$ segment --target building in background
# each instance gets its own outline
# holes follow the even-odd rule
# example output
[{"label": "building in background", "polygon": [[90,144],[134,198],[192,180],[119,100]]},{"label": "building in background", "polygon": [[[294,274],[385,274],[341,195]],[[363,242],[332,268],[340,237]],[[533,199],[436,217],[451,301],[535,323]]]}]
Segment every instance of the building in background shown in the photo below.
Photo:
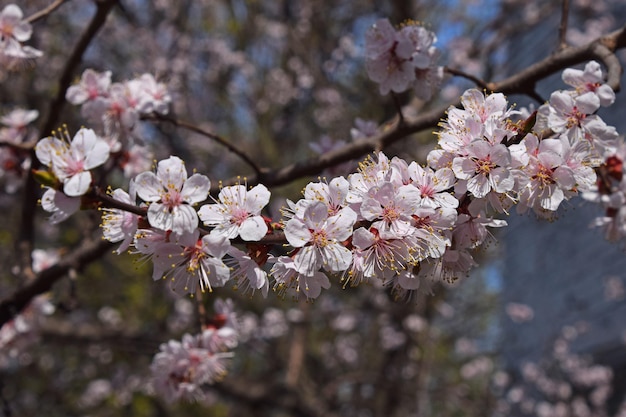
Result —
[{"label": "building in background", "polygon": [[[556,223],[539,220],[532,217],[513,214],[507,219],[509,226],[499,238],[504,248],[502,306],[502,358],[506,367],[523,383],[528,383],[528,363],[541,364],[549,372],[562,374],[559,378],[567,377],[567,371],[562,369],[563,355],[578,358],[590,355],[592,363],[610,366],[612,391],[606,398],[607,415],[614,415],[626,392],[626,253],[623,247],[606,242],[600,229],[591,229],[589,225],[595,217],[601,214],[601,208],[578,197],[560,209],[560,215]],[[550,54],[557,47],[560,18],[560,8],[555,6],[552,13],[543,13],[539,23],[530,30],[521,31],[509,49],[508,74],[523,68]],[[613,11],[600,13],[596,19],[592,10],[577,7],[579,2],[572,2],[569,39],[574,42],[579,38],[593,35],[593,27],[610,25],[612,29],[624,23],[626,15],[622,2],[606,2]],[[626,101],[621,97],[614,106],[601,112],[602,118],[623,134],[626,130]],[[565,87],[558,74],[538,86],[539,93],[547,99],[551,91]],[[515,317],[514,307],[526,307],[527,317]],[[509,97],[510,101],[523,105],[525,98]],[[536,410],[530,413],[518,410],[519,415],[535,415]],[[626,77],[622,77],[622,85],[626,85]],[[536,393],[542,390],[534,387]]]}]

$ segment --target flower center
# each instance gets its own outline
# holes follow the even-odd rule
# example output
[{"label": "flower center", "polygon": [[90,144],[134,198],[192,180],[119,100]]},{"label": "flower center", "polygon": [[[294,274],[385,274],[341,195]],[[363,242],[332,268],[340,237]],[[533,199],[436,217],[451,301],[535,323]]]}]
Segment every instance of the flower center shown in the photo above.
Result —
[{"label": "flower center", "polygon": [[162,195],[162,204],[170,210],[182,204],[183,201],[181,193],[170,185],[166,193]]}]

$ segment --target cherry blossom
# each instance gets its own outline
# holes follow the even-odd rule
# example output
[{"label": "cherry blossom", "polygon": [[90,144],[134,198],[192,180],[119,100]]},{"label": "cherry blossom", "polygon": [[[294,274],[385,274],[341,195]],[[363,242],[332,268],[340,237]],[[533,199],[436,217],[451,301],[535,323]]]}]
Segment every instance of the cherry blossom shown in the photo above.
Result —
[{"label": "cherry blossom", "polygon": [[104,164],[109,157],[110,148],[107,143],[98,137],[93,130],[82,128],[76,134],[69,145],[66,140],[50,137],[42,139],[35,147],[37,158],[45,165],[49,167],[59,180],[63,182],[63,191],[67,196],[74,197],[84,195],[88,190],[92,181],[92,176],[90,170]]},{"label": "cherry blossom", "polygon": [[20,62],[24,60],[36,58],[42,56],[42,52],[29,46],[23,46],[22,43],[30,39],[32,32],[32,27],[27,21],[23,20],[23,13],[20,7],[14,4],[9,4],[4,7],[0,14],[0,64],[12,68]]},{"label": "cherry blossom", "polygon": [[478,198],[483,198],[492,190],[498,193],[505,193],[511,191],[514,185],[514,180],[513,176],[508,168],[511,162],[511,157],[508,148],[502,144],[492,145],[485,141],[476,141],[469,144],[467,157],[458,157],[453,160],[452,168],[457,178],[466,181],[457,185],[458,190],[462,183],[472,195]]},{"label": "cherry blossom", "polygon": [[311,276],[322,267],[333,272],[337,272],[345,270],[351,262],[351,253],[341,242],[349,238],[352,233],[352,228],[356,220],[356,214],[351,208],[345,208],[336,214],[329,216],[327,206],[322,202],[313,202],[304,210],[303,218],[292,218],[285,225],[285,237],[292,246],[299,249],[294,258],[294,263],[298,272],[307,276]]},{"label": "cherry blossom", "polygon": [[604,82],[604,78],[600,64],[595,61],[590,61],[585,65],[584,70],[569,68],[564,70],[562,74],[562,78],[565,83],[575,88],[577,95],[582,95],[588,92],[593,92],[598,98],[602,107],[611,106],[615,100],[615,94],[611,87]]},{"label": "cherry blossom", "polygon": [[441,69],[434,64],[438,56],[436,49],[432,46],[436,39],[435,35],[423,27],[413,23],[407,24],[397,31],[393,28],[387,19],[379,19],[366,34],[366,69],[370,78],[379,84],[380,94],[385,95],[392,91],[398,93],[405,91],[414,83],[417,96],[423,99],[430,99],[432,92],[442,79],[443,74]]},{"label": "cherry blossom", "polygon": [[151,367],[153,375],[153,387],[166,401],[171,402],[182,399],[189,400],[202,400],[207,394],[203,386],[207,384],[212,384],[221,379],[226,373],[228,363],[233,356],[232,352],[212,350],[208,343],[217,331],[213,329],[207,329],[202,334],[193,336],[188,334],[184,335],[181,341],[172,340],[160,346],[160,352],[155,355]]},{"label": "cherry blossom", "polygon": [[207,198],[210,187],[210,180],[205,176],[197,173],[188,178],[186,169],[182,160],[174,155],[167,159],[160,161],[157,166],[156,174],[150,171],[139,174],[135,179],[137,195],[149,204],[148,213],[148,220],[151,226],[164,230],[172,230],[175,234],[190,233],[198,227],[198,216],[192,205],[203,201]]},{"label": "cherry blossom", "polygon": [[207,291],[211,292],[213,287],[223,287],[230,278],[230,270],[224,263],[222,259],[226,254],[230,247],[229,241],[223,236],[209,235],[199,238],[199,230],[189,233],[184,233],[177,236],[172,234],[168,241],[159,243],[153,247],[152,256],[154,266],[153,279],[165,278],[169,279],[172,290],[182,294],[195,294],[198,283],[202,292]]},{"label": "cherry blossom", "polygon": [[268,227],[261,214],[262,209],[270,202],[270,192],[264,185],[260,184],[249,190],[243,185],[229,186],[222,188],[218,196],[219,203],[204,205],[199,209],[198,214],[204,225],[214,227],[211,233],[222,235],[230,239],[240,236],[244,241],[257,241],[267,234]]}]

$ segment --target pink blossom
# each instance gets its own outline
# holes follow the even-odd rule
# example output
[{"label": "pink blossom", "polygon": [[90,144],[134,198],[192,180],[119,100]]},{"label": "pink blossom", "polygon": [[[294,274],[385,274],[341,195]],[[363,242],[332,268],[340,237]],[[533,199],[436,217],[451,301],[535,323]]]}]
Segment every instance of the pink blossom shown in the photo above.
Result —
[{"label": "pink blossom", "polygon": [[220,203],[204,205],[199,209],[198,214],[204,225],[214,227],[211,233],[222,235],[230,239],[240,236],[244,241],[257,241],[267,234],[268,227],[260,213],[269,202],[271,193],[264,185],[259,184],[248,191],[244,185],[228,186],[221,189],[218,198]]},{"label": "pink blossom", "polygon": [[307,276],[311,276],[322,267],[333,272],[344,271],[351,263],[351,252],[341,243],[352,235],[352,228],[356,220],[356,213],[348,207],[329,217],[327,206],[322,202],[313,202],[305,208],[302,218],[292,218],[285,224],[285,236],[288,242],[295,248],[300,248],[294,258],[294,262],[298,272]]},{"label": "pink blossom", "polygon": [[575,88],[577,95],[582,95],[588,92],[592,92],[598,97],[601,106],[605,107],[611,105],[615,100],[615,94],[611,87],[605,83],[600,64],[595,61],[590,61],[585,66],[583,70],[569,68],[564,70],[562,74],[562,78],[565,83]]},{"label": "pink blossom", "polygon": [[69,144],[64,140],[53,137],[44,138],[35,146],[36,154],[41,163],[49,167],[59,180],[63,182],[63,190],[66,195],[73,197],[84,195],[88,190],[91,184],[92,178],[90,170],[103,164],[108,160],[110,148],[108,144],[97,136],[93,130],[82,128],[76,134]]},{"label": "pink blossom", "polygon": [[178,293],[195,294],[198,283],[202,292],[212,291],[213,287],[223,287],[230,278],[230,270],[222,260],[230,247],[229,241],[224,236],[206,235],[200,239],[198,229],[193,232],[170,236],[170,241],[155,245],[152,257],[154,266],[153,279],[165,278],[169,279],[172,290]]},{"label": "pink blossom", "polygon": [[178,235],[186,232],[192,232],[198,227],[198,216],[192,205],[203,201],[207,198],[210,187],[210,181],[206,176],[199,174],[194,174],[187,179],[187,171],[182,160],[176,156],[172,156],[158,163],[156,174],[150,171],[139,174],[135,179],[137,194],[140,198],[149,203],[148,220],[151,226],[164,230],[171,230]]}]

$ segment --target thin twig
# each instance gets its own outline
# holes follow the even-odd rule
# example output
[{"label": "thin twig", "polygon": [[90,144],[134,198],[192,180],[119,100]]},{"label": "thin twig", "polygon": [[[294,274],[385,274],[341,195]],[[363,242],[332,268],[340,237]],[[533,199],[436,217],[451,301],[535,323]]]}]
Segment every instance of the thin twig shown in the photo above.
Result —
[{"label": "thin twig", "polygon": [[59,7],[64,3],[69,0],[57,0],[45,8],[33,14],[24,20],[29,23],[33,23],[40,19],[45,17],[51,13]]},{"label": "thin twig", "polygon": [[256,175],[262,175],[262,169],[257,165],[255,161],[242,150],[238,148],[230,142],[218,135],[201,128],[191,123],[168,116],[153,113],[149,115],[142,116],[142,120],[153,120],[169,122],[175,126],[183,128],[207,137],[215,141],[237,155],[253,169]]},{"label": "thin twig", "polygon": [[566,38],[568,26],[569,8],[569,0],[562,0],[561,20],[559,30],[559,41],[558,50],[562,50],[567,47],[567,43]]},{"label": "thin twig", "polygon": [[467,79],[471,81],[478,86],[483,89],[488,89],[488,87],[487,83],[483,80],[470,74],[464,72],[460,70],[448,67],[444,67],[444,72],[446,72],[454,76],[458,76]]},{"label": "thin twig", "polygon": [[[385,147],[404,139],[410,135],[436,126],[444,117],[449,104],[422,114],[416,118],[406,119],[403,125],[394,120],[386,124],[382,132],[368,138],[356,140],[339,149],[335,149],[316,157],[264,172],[262,177],[248,176],[248,185],[255,185],[262,181],[265,186],[277,186],[286,184],[300,178],[316,175],[324,169],[362,156],[377,149],[381,143]],[[507,94],[523,94],[544,102],[535,92],[535,84],[549,76],[571,66],[593,59],[600,59],[607,67],[608,75],[607,82],[615,91],[619,91],[619,77],[621,73],[621,65],[613,53],[618,49],[626,48],[626,25],[607,35],[582,46],[570,47],[549,56],[514,75],[501,81],[486,83],[487,90]],[[234,178],[223,184],[235,184],[238,180]],[[458,107],[460,102],[450,104]]]}]

